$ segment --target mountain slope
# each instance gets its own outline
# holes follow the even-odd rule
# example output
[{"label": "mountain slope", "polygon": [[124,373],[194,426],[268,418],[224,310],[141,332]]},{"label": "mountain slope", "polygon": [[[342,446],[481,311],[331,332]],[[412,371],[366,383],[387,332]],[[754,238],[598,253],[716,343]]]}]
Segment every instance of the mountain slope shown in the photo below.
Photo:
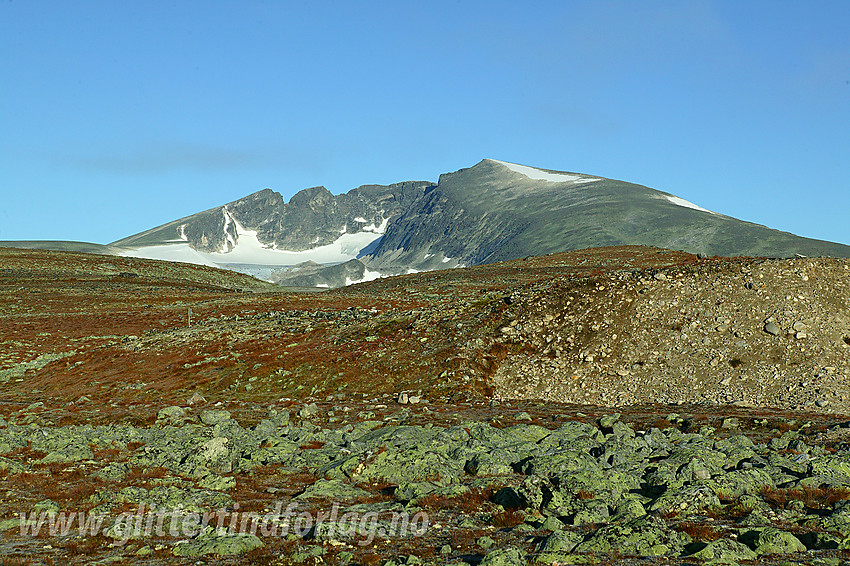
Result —
[{"label": "mountain slope", "polygon": [[87,242],[56,240],[14,240],[12,241],[0,241],[0,248],[4,247],[9,248],[72,252],[107,255],[114,255],[121,250],[108,245]]},{"label": "mountain slope", "polygon": [[336,196],[323,187],[304,189],[285,202],[280,194],[266,189],[220,207],[201,212],[112,243],[127,255],[183,261],[244,270],[267,279],[328,287],[374,277],[373,273],[396,274],[502,261],[528,256],[602,246],[647,245],[707,255],[789,257],[796,255],[850,257],[850,246],[800,237],[710,211],[675,196],[640,185],[595,176],[540,169],[486,158],[472,167],[441,175],[436,185],[425,181],[363,186]]},{"label": "mountain slope", "polygon": [[463,264],[474,265],[532,255],[601,246],[642,244],[710,255],[733,256],[740,255],[782,257],[805,255],[850,256],[850,246],[803,238],[709,211],[669,194],[631,183],[577,174],[545,171],[487,159],[472,167],[441,176],[439,183],[428,190],[416,204],[390,226],[371,258],[373,264],[387,266],[416,266],[425,254],[438,252]]},{"label": "mountain slope", "polygon": [[[257,274],[256,266],[291,266],[310,261],[326,264],[335,264],[355,259],[368,251],[382,235],[389,221],[400,214],[422,194],[429,182],[404,182],[387,186],[369,185],[360,187],[341,195],[334,195],[322,186],[305,189],[294,195],[287,204],[279,193],[266,189],[225,205],[194,214],[114,242],[112,246],[123,248],[126,255],[235,268]],[[266,268],[265,278],[271,275]]]}]

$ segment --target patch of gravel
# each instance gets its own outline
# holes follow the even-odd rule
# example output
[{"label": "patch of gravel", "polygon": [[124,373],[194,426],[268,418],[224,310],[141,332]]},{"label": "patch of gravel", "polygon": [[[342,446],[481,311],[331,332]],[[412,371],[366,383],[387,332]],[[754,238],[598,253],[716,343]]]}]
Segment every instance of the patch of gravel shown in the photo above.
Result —
[{"label": "patch of gravel", "polygon": [[624,272],[567,285],[536,288],[514,298],[519,307],[510,312],[494,341],[522,354],[508,355],[494,376],[497,395],[503,398],[537,398],[554,401],[618,406],[646,402],[731,404],[843,412],[850,412],[850,264],[844,259],[796,259],[792,260],[754,260],[695,267],[676,267],[655,273]]}]

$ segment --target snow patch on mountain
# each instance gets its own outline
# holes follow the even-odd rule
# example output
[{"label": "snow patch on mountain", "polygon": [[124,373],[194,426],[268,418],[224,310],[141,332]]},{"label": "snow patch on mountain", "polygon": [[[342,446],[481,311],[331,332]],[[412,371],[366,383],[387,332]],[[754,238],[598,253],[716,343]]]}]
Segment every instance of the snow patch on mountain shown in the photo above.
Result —
[{"label": "snow patch on mountain", "polygon": [[[226,267],[232,264],[252,264],[290,266],[309,261],[324,264],[340,263],[357,258],[361,250],[382,237],[388,224],[389,218],[385,218],[380,225],[368,225],[353,233],[343,233],[332,243],[301,251],[282,250],[262,243],[257,236],[257,231],[246,229],[230,211],[223,207],[222,211],[225,218],[225,233],[228,239],[222,251],[210,253],[200,252],[191,248],[188,243],[177,241],[173,244],[143,247],[123,252],[125,256],[192,263],[214,267]],[[237,238],[233,239],[231,225],[235,228]],[[181,230],[181,239],[185,234]]]},{"label": "snow patch on mountain", "polygon": [[[225,223],[223,229],[225,237],[225,241],[222,247],[221,253],[226,253],[235,247],[237,242],[234,239],[229,230],[230,225],[234,220],[226,207],[222,207],[222,211]],[[237,235],[238,233],[238,226],[237,228]]]},{"label": "snow patch on mountain", "polygon": [[597,178],[588,177],[563,173],[554,173],[531,167],[497,160],[491,160],[502,165],[512,171],[523,175],[531,179],[562,183],[562,182],[585,183],[594,182],[600,180]]},{"label": "snow patch on mountain", "polygon": [[377,279],[383,276],[380,272],[372,271],[365,269],[364,274],[362,278],[358,280],[354,280],[346,276],[346,286],[354,284],[359,283],[370,281]]},{"label": "snow patch on mountain", "polygon": [[[383,235],[386,231],[389,221],[389,217],[387,217],[382,219],[381,225],[370,224],[361,228],[361,231],[366,232],[370,232]],[[363,222],[367,222],[364,219]],[[360,219],[354,219],[359,220]]]},{"label": "snow patch on mountain", "polygon": [[670,202],[676,205],[712,214],[717,214],[714,212],[699,206],[679,197],[674,196],[670,195],[664,195],[664,197]]}]

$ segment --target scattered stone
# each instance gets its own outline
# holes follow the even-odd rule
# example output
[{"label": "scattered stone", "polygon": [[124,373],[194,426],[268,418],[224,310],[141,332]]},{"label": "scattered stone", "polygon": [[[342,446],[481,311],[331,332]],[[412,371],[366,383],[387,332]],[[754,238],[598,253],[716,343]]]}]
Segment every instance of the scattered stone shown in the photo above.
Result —
[{"label": "scattered stone", "polygon": [[781,330],[772,320],[764,325],[764,331],[769,334],[774,336],[778,336],[780,334]]},{"label": "scattered stone", "polygon": [[611,429],[615,422],[619,421],[621,417],[621,413],[614,413],[616,414],[608,415],[604,416],[599,419],[599,426],[603,429]]},{"label": "scattered stone", "polygon": [[167,422],[171,424],[180,423],[186,418],[186,411],[184,408],[177,406],[170,406],[160,410],[157,415],[157,420]]},{"label": "scattered stone", "polygon": [[202,479],[198,484],[201,488],[218,491],[227,491],[234,488],[236,485],[236,478],[231,476],[221,476],[212,474]]},{"label": "scattered stone", "polygon": [[496,550],[489,552],[479,564],[482,566],[522,566],[526,564],[523,553],[519,550],[515,549],[507,549],[503,550]]},{"label": "scattered stone", "polygon": [[21,518],[12,518],[10,519],[0,519],[0,532],[8,531],[14,529],[19,529],[21,525]]},{"label": "scattered stone", "polygon": [[187,405],[205,404],[206,400],[200,393],[196,392],[187,400]]},{"label": "scattered stone", "polygon": [[213,426],[227,421],[231,419],[231,413],[226,410],[203,410],[200,415],[199,418],[202,423],[209,426]]},{"label": "scattered stone", "polygon": [[482,548],[487,549],[492,547],[495,545],[495,541],[491,538],[487,536],[483,536],[476,539],[476,544]]},{"label": "scattered stone", "polygon": [[315,402],[310,404],[306,405],[299,410],[298,416],[304,419],[311,418],[319,413],[319,409]]}]

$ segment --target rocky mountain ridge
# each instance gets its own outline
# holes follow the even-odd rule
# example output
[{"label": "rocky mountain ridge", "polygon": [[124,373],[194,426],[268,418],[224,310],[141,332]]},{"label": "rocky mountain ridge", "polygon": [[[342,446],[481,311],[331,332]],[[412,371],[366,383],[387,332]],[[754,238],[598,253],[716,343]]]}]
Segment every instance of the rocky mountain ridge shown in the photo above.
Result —
[{"label": "rocky mountain ridge", "polygon": [[[236,267],[254,264],[272,264],[287,268],[267,278],[289,286],[307,280],[294,266],[310,261],[328,267],[352,261],[347,270],[388,275],[480,264],[591,247],[625,245],[648,245],[706,255],[788,257],[796,255],[850,257],[850,246],[804,238],[709,211],[673,195],[631,183],[581,174],[540,169],[486,158],[474,166],[441,175],[437,183],[422,181],[360,187],[336,196],[321,186],[297,192],[287,204],[279,193],[266,189],[238,200],[117,241],[110,246],[128,249],[130,255]],[[341,280],[338,267],[325,272],[309,264],[310,280],[320,286],[337,286]]]}]

